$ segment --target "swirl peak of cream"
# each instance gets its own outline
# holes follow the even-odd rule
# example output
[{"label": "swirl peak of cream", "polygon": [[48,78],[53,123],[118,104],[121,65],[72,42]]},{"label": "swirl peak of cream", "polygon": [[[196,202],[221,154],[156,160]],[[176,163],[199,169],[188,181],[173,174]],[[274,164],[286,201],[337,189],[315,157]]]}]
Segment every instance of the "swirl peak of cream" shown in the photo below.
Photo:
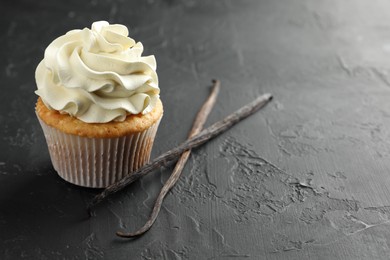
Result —
[{"label": "swirl peak of cream", "polygon": [[145,114],[151,111],[159,98],[158,78],[156,72],[156,61],[154,56],[142,56],[143,46],[141,42],[136,42],[128,36],[128,30],[126,26],[100,21],[93,23],[91,29],[73,30],[54,40],[45,50],[44,58],[37,67],[35,74],[37,86],[36,94],[40,97],[47,107],[76,117],[82,121],[89,123],[103,123],[113,121],[122,121],[130,114]]}]

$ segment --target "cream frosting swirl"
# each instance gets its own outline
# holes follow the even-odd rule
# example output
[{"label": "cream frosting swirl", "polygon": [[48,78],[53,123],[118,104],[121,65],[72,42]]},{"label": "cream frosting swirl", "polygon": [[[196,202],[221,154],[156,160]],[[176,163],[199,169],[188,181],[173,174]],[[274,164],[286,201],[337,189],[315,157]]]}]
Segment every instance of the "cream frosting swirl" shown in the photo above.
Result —
[{"label": "cream frosting swirl", "polygon": [[73,30],[54,40],[45,50],[44,58],[37,67],[35,74],[37,85],[36,94],[40,96],[42,100],[48,108],[72,115],[87,123],[103,123],[113,121],[122,121],[130,114],[146,114],[152,110],[159,98],[158,78],[156,72],[156,61],[154,56],[142,56],[143,46],[141,42],[136,42],[128,36],[128,27],[118,24],[110,24],[104,21],[93,22],[91,29]]}]

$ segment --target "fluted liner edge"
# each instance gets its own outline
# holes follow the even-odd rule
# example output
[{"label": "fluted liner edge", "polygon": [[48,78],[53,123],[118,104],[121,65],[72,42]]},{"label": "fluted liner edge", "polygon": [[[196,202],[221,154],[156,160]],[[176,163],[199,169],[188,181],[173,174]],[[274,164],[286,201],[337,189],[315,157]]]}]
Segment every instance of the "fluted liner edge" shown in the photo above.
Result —
[{"label": "fluted liner edge", "polygon": [[42,127],[47,144],[51,160],[54,168],[60,177],[69,182],[83,187],[102,188],[106,187],[113,183],[118,181],[127,175],[141,167],[149,161],[152,148],[156,133],[161,119],[160,119],[148,129],[142,132],[137,133],[120,137],[108,138],[91,138],[68,134],[48,125],[37,116]]}]

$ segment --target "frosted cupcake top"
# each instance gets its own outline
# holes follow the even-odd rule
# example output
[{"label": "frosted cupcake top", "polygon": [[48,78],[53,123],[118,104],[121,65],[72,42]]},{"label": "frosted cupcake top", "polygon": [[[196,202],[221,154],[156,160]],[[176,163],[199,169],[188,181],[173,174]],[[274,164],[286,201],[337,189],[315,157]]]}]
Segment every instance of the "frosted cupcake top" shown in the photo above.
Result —
[{"label": "frosted cupcake top", "polygon": [[154,56],[141,56],[143,51],[143,44],[128,37],[128,30],[126,26],[100,21],[93,23],[91,29],[73,30],[54,40],[45,50],[44,58],[39,64],[36,70],[35,75],[38,89],[35,93],[40,96],[45,105],[49,108],[68,114],[88,123],[103,123],[113,121],[122,121],[130,114],[149,113],[154,107],[159,97],[158,78],[156,72],[156,61]]}]

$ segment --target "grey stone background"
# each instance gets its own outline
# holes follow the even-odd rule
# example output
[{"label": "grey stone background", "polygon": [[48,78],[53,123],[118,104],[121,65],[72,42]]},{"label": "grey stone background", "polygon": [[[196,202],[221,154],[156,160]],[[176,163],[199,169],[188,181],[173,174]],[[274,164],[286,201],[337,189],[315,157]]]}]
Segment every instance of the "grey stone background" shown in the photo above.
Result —
[{"label": "grey stone background", "polygon": [[[17,1],[1,0],[0,5],[0,77],[1,81],[0,112],[0,259],[389,259],[390,249],[390,2],[383,0],[368,1],[362,0],[292,0],[196,1],[192,0],[104,1]],[[154,147],[152,158],[185,140],[198,109],[209,93],[210,80],[217,77],[222,83],[221,93],[208,122],[213,123],[265,92],[271,92],[275,98],[267,107],[194,152],[178,183],[168,195],[156,223],[148,233],[136,240],[123,240],[114,236],[117,229],[134,230],[141,226],[148,217],[157,194],[172,170],[172,165],[159,170],[137,182],[123,192],[111,197],[95,209],[91,218],[87,216],[86,205],[98,191],[78,187],[64,182],[52,168],[43,135],[34,113],[35,95],[34,71],[47,45],[55,38],[71,29],[89,27],[96,19],[127,25],[133,38],[145,44],[145,54],[156,54],[161,92],[165,112]]]}]

